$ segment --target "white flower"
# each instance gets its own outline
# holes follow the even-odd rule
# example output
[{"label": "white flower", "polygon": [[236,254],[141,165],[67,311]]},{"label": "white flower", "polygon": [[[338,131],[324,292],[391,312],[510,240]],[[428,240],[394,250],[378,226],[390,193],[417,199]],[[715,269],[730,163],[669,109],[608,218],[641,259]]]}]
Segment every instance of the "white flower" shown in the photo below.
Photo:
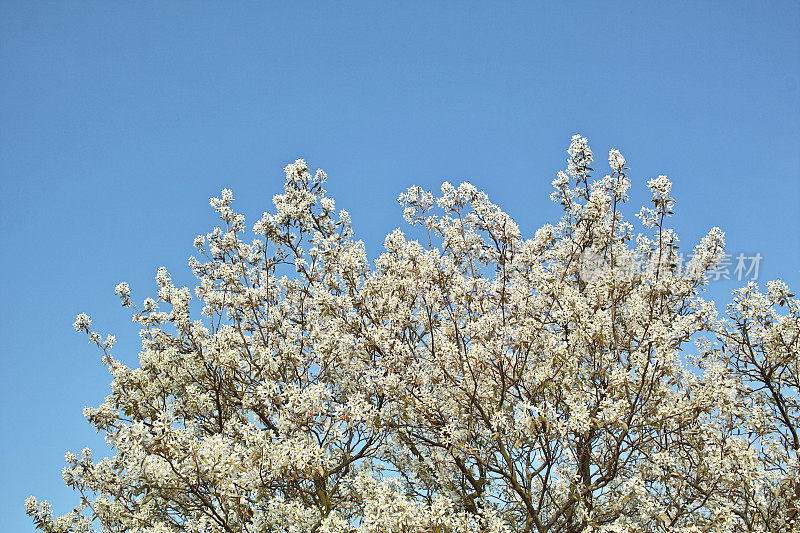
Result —
[{"label": "white flower", "polygon": [[620,171],[624,168],[626,161],[622,154],[616,149],[611,149],[609,152],[609,164],[611,168],[615,170]]},{"label": "white flower", "polygon": [[119,296],[124,299],[127,299],[130,295],[130,289],[128,284],[124,282],[120,282],[122,283],[117,284],[115,288],[115,294]]},{"label": "white flower", "polygon": [[82,313],[77,315],[75,322],[73,324],[74,329],[77,331],[88,331],[88,329],[91,324],[91,320],[89,316]]},{"label": "white flower", "polygon": [[671,183],[667,177],[663,175],[659,175],[657,178],[649,180],[647,184],[651,190],[653,199],[659,202],[664,202],[673,200],[669,196],[671,188]]}]

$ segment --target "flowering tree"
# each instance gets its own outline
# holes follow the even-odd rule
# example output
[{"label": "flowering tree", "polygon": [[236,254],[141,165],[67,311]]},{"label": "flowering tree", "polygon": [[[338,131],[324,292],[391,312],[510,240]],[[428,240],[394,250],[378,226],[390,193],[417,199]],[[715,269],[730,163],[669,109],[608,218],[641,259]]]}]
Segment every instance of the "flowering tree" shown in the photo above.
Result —
[{"label": "flowering tree", "polygon": [[527,532],[628,531],[786,531],[796,528],[800,493],[798,371],[800,306],[780,281],[770,284],[764,295],[753,284],[736,292],[728,317],[719,318],[713,303],[701,298],[707,273],[723,258],[723,234],[715,227],[698,243],[686,268],[679,268],[676,235],[666,224],[674,205],[666,176],[649,181],[653,206],[637,213],[644,230],[638,234],[621,213],[630,183],[622,154],[609,152],[610,175],[592,179],[593,154],[585,139],[575,135],[569,148],[568,168],[555,179],[552,197],[564,210],[560,221],[525,239],[512,219],[472,186],[443,184],[440,197],[414,187],[399,196],[413,239],[397,229],[385,239],[385,251],[371,264],[344,211],[338,213],[324,189],[325,173],[312,174],[302,159],[286,167],[285,191],[254,226],[255,239],[244,241],[245,218],[233,211],[230,190],[210,201],[224,224],[194,241],[201,259],[190,259],[202,314],[190,312],[191,290],[174,286],[166,269],[157,270],[158,297],[135,306],[125,282],[115,290],[141,327],[140,368],[129,368],[111,355],[114,337],[101,338],[83,313],[74,324],[97,344],[114,379],[106,402],[84,414],[105,435],[114,455],[96,462],[89,451],[68,455],[63,480],[82,495],[76,509],[55,519],[48,504],[29,497],[25,506],[38,528],[48,532],[91,531],[99,523],[107,531]]}]

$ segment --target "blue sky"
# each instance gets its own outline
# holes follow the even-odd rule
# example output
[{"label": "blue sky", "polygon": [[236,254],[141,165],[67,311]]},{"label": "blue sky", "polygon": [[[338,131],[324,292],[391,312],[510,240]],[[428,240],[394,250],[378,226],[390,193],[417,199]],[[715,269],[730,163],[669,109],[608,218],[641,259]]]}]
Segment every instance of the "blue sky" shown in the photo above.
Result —
[{"label": "blue sky", "polygon": [[[254,222],[282,186],[284,165],[300,157],[329,173],[329,190],[340,208],[348,209],[371,257],[379,254],[384,234],[404,225],[396,195],[412,184],[437,190],[442,180],[473,182],[511,214],[526,233],[558,218],[558,208],[548,198],[554,173],[563,167],[571,134],[587,135],[603,168],[609,147],[619,148],[628,159],[633,183],[631,213],[646,197],[646,180],[663,173],[671,177],[677,205],[673,222],[687,251],[714,224],[725,230],[730,253],[763,254],[759,281],[782,277],[796,290],[800,284],[800,73],[800,5],[796,2],[673,2],[646,6],[637,2],[586,3],[502,2],[32,2],[0,1],[0,189],[4,251],[0,269],[0,350],[5,378],[0,393],[0,531],[31,531],[22,503],[30,493],[49,500],[60,514],[77,500],[61,483],[64,452],[90,446],[102,457],[102,442],[80,415],[83,406],[100,404],[110,383],[97,352],[71,326],[77,312],[90,313],[99,331],[117,335],[117,356],[133,365],[138,353],[137,333],[112,291],[118,281],[129,281],[137,300],[154,294],[155,269],[164,264],[179,283],[191,284],[186,265],[194,235],[208,231],[216,222],[207,201],[224,187],[232,188],[240,211]],[[721,280],[710,291],[722,305],[737,282]]]}]

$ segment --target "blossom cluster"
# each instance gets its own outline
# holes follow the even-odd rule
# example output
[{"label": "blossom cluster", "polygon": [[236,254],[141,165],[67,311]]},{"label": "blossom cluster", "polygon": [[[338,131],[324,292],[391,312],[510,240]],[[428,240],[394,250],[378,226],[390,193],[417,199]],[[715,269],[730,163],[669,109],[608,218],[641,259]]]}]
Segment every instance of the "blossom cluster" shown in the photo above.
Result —
[{"label": "blossom cluster", "polygon": [[[384,532],[711,531],[796,531],[800,494],[798,372],[800,307],[784,283],[771,283],[764,294],[753,283],[737,292],[726,317],[702,296],[709,274],[726,259],[722,232],[714,227],[694,248],[685,275],[675,275],[678,236],[666,226],[675,204],[667,177],[650,180],[653,207],[640,210],[641,233],[622,216],[631,183],[624,156],[613,148],[609,154],[610,174],[592,178],[594,155],[585,137],[574,136],[565,169],[556,176],[552,198],[563,208],[561,218],[526,238],[512,218],[472,185],[443,183],[440,195],[413,186],[398,197],[410,228],[387,235],[384,252],[371,262],[345,211],[337,212],[324,187],[328,176],[299,160],[285,167],[285,185],[246,239],[245,217],[233,210],[234,195],[227,189],[209,202],[223,223],[193,241],[198,253],[188,263],[198,282],[194,289],[176,286],[166,268],[156,271],[157,294],[137,304],[127,283],[114,290],[142,330],[138,367],[132,368],[113,356],[113,336],[102,340],[86,314],[78,315],[74,326],[98,345],[112,378],[111,393],[100,406],[84,410],[88,421],[104,434],[113,454],[97,461],[89,450],[68,455],[63,481],[82,495],[76,508],[57,518],[48,503],[28,498],[25,510],[45,532],[127,531],[380,533]],[[610,267],[591,277],[585,274],[586,258],[599,258]],[[618,266],[636,261],[654,265],[631,276]]]}]

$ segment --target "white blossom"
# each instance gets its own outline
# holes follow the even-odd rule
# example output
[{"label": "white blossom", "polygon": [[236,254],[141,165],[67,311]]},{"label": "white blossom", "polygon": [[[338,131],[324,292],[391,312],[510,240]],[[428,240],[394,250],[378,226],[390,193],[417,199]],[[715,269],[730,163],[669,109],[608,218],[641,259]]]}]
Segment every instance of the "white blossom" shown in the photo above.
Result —
[{"label": "white blossom", "polygon": [[76,331],[87,331],[92,322],[89,316],[83,313],[81,313],[76,316],[76,319],[73,326]]},{"label": "white blossom", "polygon": [[77,507],[57,518],[48,503],[29,497],[24,504],[36,527],[47,532],[129,531],[438,532],[597,531],[796,531],[800,487],[798,377],[800,306],[786,284],[775,280],[762,292],[754,283],[737,290],[724,318],[703,295],[708,273],[724,256],[724,234],[715,227],[697,244],[685,273],[676,269],[677,234],[667,226],[674,206],[670,182],[664,175],[649,181],[653,205],[638,212],[645,230],[637,235],[623,216],[631,182],[624,157],[614,148],[609,153],[610,175],[593,179],[593,152],[584,136],[575,135],[569,147],[567,166],[554,180],[552,198],[561,205],[562,217],[527,238],[510,216],[473,185],[444,183],[439,195],[412,186],[398,197],[409,228],[392,231],[374,262],[354,234],[347,211],[337,213],[324,188],[328,176],[299,160],[285,167],[285,187],[253,227],[254,238],[246,240],[245,218],[234,210],[234,195],[227,188],[209,202],[222,223],[193,241],[199,257],[188,262],[198,280],[194,289],[176,286],[165,267],[156,272],[157,295],[134,307],[126,282],[114,289],[140,328],[141,348],[136,368],[111,357],[116,338],[92,330],[90,316],[79,314],[73,326],[98,346],[113,381],[107,398],[83,414],[105,437],[112,454],[97,461],[89,450],[67,454],[63,481],[81,495]]}]

